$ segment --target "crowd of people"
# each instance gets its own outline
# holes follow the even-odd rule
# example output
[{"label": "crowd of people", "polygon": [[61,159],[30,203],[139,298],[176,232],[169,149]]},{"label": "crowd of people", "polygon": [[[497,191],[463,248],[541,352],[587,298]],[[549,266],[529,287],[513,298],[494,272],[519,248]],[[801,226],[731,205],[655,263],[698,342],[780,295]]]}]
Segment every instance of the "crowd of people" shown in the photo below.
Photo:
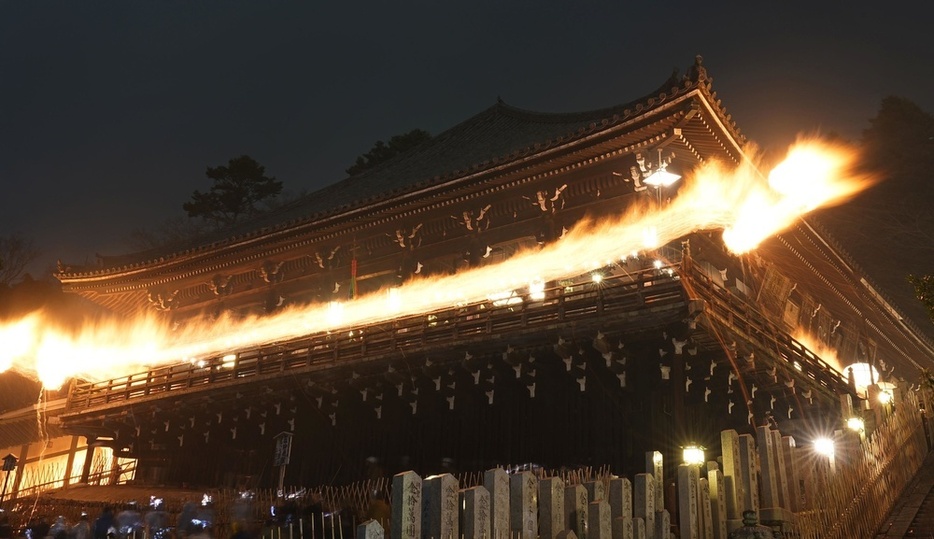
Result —
[{"label": "crowd of people", "polygon": [[199,506],[192,502],[186,503],[175,521],[165,509],[161,499],[153,498],[144,511],[140,510],[135,502],[128,503],[117,513],[112,506],[105,506],[94,520],[84,511],[77,521],[70,525],[63,516],[56,517],[53,522],[42,516],[33,517],[21,530],[16,530],[11,526],[9,517],[6,513],[0,512],[0,539],[10,539],[21,537],[28,539],[169,539],[173,538],[186,539],[194,539],[211,536],[215,520],[212,504],[208,500]]}]

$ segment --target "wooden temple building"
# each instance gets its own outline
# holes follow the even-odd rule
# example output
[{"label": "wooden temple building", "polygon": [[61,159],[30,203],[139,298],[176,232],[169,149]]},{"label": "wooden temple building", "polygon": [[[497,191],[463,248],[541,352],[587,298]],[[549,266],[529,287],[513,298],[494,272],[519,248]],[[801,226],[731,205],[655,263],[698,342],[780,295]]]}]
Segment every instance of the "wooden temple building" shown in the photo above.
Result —
[{"label": "wooden temple building", "polygon": [[[137,481],[235,486],[276,484],[275,435],[293,435],[286,484],[316,484],[359,480],[375,457],[386,474],[412,468],[426,475],[447,469],[483,470],[495,465],[608,466],[619,474],[639,471],[646,451],[659,449],[677,463],[682,445],[697,443],[717,455],[721,429],[749,432],[757,425],[773,423],[805,442],[817,433],[839,428],[848,413],[840,402],[850,401],[858,414],[866,396],[817,350],[802,343],[802,334],[847,363],[873,363],[886,381],[914,377],[918,367],[934,365],[934,348],[891,307],[830,238],[805,220],[744,256],[731,255],[716,231],[697,231],[668,245],[597,265],[584,273],[486,300],[382,319],[332,331],[317,331],[279,342],[263,342],[110,380],[73,380],[59,425],[63,431],[84,436],[138,462]],[[636,203],[665,204],[679,189],[650,186],[642,181],[661,164],[684,175],[707,161],[742,162],[745,140],[713,89],[699,56],[684,77],[673,76],[646,96],[607,109],[561,114],[524,111],[501,101],[382,166],[338,182],[296,202],[216,236],[172,249],[102,260],[100,266],[62,268],[57,276],[65,289],[127,317],[151,310],[180,325],[217,316],[270,316],[302,304],[344,302],[420,280],[463,274],[557,242],[579,222],[618,215]]]}]

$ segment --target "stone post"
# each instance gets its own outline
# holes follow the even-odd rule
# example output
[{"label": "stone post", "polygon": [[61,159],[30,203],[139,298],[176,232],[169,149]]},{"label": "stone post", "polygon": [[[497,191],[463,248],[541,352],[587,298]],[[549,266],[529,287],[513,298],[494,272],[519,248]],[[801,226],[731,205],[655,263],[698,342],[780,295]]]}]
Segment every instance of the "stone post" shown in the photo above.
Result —
[{"label": "stone post", "polygon": [[422,505],[422,479],[415,472],[409,471],[397,474],[393,477],[391,509],[392,520],[391,525],[391,538],[396,539],[421,539]]},{"label": "stone post", "polygon": [[509,476],[510,488],[510,537],[519,536],[520,539],[538,539],[538,480],[530,471],[523,471]]},{"label": "stone post", "polygon": [[655,539],[655,520],[656,516],[655,495],[655,483],[653,475],[648,473],[643,473],[635,475],[634,498],[634,517],[643,519],[648,539]]},{"label": "stone post", "polygon": [[496,468],[485,471],[484,476],[484,485],[490,495],[491,517],[491,539],[508,539],[510,535],[510,487],[508,474],[501,468]]},{"label": "stone post", "polygon": [[726,489],[724,493],[727,507],[727,519],[734,520],[741,524],[741,515],[742,511],[739,507],[744,499],[745,493],[742,489],[742,469],[740,455],[739,435],[734,429],[721,431],[721,450],[723,466],[724,482]]},{"label": "stone post", "polygon": [[370,519],[358,525],[356,529],[355,539],[384,539],[385,532],[381,524],[377,520]]},{"label": "stone post", "polygon": [[633,539],[633,519],[626,517],[616,517],[612,519],[612,539]]},{"label": "stone post", "polygon": [[601,499],[590,503],[588,509],[588,537],[591,539],[610,539],[612,532],[612,522],[609,505],[605,499]]},{"label": "stone post", "polygon": [[632,489],[632,484],[628,478],[623,478],[615,477],[610,480],[609,487],[609,494],[608,496],[612,518],[624,517],[628,518],[632,518],[633,514]]},{"label": "stone post", "polygon": [[710,495],[711,511],[711,517],[713,528],[714,539],[728,539],[726,523],[726,514],[727,516],[724,482],[724,477],[721,470],[715,468],[708,470],[708,482]]},{"label": "stone post", "polygon": [[491,501],[490,494],[484,486],[477,486],[461,491],[462,505],[463,510],[461,531],[463,539],[490,539]]},{"label": "stone post", "polygon": [[656,512],[654,522],[654,537],[657,539],[668,539],[671,534],[671,518],[668,509],[664,509]]},{"label": "stone post", "polygon": [[564,481],[559,477],[550,477],[539,481],[539,538],[544,539],[555,539],[558,533],[565,529],[565,510],[564,506],[565,488]]},{"label": "stone post", "polygon": [[565,525],[566,529],[573,530],[577,538],[582,539],[587,539],[588,511],[589,502],[587,490],[582,484],[565,487],[565,499],[564,503],[565,513]]},{"label": "stone post", "polygon": [[680,464],[677,470],[678,504],[680,539],[699,539],[698,504],[698,487],[699,471],[696,465]]},{"label": "stone post", "polygon": [[704,477],[700,477],[698,481],[698,505],[699,525],[700,536],[704,539],[714,539],[711,496],[708,479]]},{"label": "stone post", "polygon": [[788,482],[789,494],[789,502],[788,509],[794,513],[800,512],[803,508],[803,482],[798,472],[797,461],[795,457],[796,444],[795,439],[791,436],[782,436],[781,451]]},{"label": "stone post", "polygon": [[422,512],[422,528],[424,536],[430,539],[460,539],[458,511],[459,494],[459,487],[457,479],[452,474],[441,474],[426,478],[423,483]]},{"label": "stone post", "polygon": [[665,504],[664,499],[664,459],[662,453],[657,451],[646,452],[646,472],[651,473],[655,481],[655,507],[659,509],[663,508]]},{"label": "stone post", "polygon": [[758,469],[755,442],[752,436],[748,434],[739,435],[740,461],[742,469],[741,483],[744,496],[741,502],[741,506],[742,512],[749,510],[755,511],[757,515],[760,507],[758,489]]}]

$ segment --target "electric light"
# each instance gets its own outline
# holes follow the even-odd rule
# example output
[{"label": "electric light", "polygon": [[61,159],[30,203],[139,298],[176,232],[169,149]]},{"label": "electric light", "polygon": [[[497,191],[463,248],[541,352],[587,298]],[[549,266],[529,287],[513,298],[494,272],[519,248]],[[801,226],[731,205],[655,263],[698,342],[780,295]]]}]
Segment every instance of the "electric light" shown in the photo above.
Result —
[{"label": "electric light", "polygon": [[891,402],[892,398],[892,394],[886,391],[882,391],[878,394],[878,398],[879,402],[883,404],[887,404]]},{"label": "electric light", "polygon": [[683,463],[689,465],[702,465],[705,461],[704,448],[696,445],[689,445],[682,448],[683,450]]},{"label": "electric light", "polygon": [[858,417],[852,417],[847,420],[847,424],[848,428],[855,431],[860,432],[865,430],[865,425],[863,419]]},{"label": "electric light", "polygon": [[603,280],[603,275],[595,272],[591,275],[592,281],[596,284],[600,284]]},{"label": "electric light", "polygon": [[835,452],[833,439],[825,438],[818,438],[813,441],[813,447],[816,453],[820,454],[829,458],[834,456]]},{"label": "electric light", "polygon": [[667,171],[666,167],[661,167],[643,180],[643,183],[656,187],[669,187],[680,179],[682,176]]}]

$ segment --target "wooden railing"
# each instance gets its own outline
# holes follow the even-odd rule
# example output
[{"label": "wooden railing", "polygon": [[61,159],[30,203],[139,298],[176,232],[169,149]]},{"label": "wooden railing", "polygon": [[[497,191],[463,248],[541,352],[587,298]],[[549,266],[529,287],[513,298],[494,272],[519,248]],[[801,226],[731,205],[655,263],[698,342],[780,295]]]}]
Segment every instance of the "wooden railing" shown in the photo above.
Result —
[{"label": "wooden railing", "polygon": [[90,410],[191,392],[276,378],[286,373],[295,374],[391,358],[409,350],[428,351],[471,343],[489,343],[491,335],[534,334],[572,323],[580,327],[590,325],[596,327],[617,317],[639,323],[635,313],[676,311],[684,307],[684,293],[674,267],[660,269],[650,268],[637,272],[612,275],[598,284],[582,278],[571,284],[555,284],[545,291],[545,300],[533,300],[523,291],[518,291],[512,302],[483,302],[442,310],[401,317],[360,327],[348,327],[338,331],[315,333],[295,340],[218,354],[195,363],[187,362],[151,368],[147,371],[100,381],[74,383],[70,389],[65,416]]},{"label": "wooden railing", "polygon": [[700,271],[692,268],[689,276],[692,291],[697,297],[705,301],[705,312],[708,323],[737,335],[747,342],[758,345],[761,350],[772,357],[785,372],[793,375],[806,377],[815,384],[836,394],[847,393],[857,396],[855,390],[841,373],[792,337],[747,301],[718,286]]}]

